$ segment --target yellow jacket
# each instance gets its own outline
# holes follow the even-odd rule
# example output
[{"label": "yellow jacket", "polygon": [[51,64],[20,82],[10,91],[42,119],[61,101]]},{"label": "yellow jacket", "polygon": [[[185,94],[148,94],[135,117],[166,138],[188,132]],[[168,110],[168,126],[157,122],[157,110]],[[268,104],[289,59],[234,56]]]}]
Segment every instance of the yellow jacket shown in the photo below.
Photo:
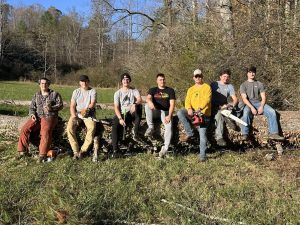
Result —
[{"label": "yellow jacket", "polygon": [[210,85],[209,85],[205,83],[201,85],[195,85],[189,88],[187,92],[187,95],[185,101],[185,108],[188,109],[192,108],[194,110],[198,110],[200,107],[202,114],[203,112],[205,116],[210,116],[211,114],[211,101],[212,91]]}]

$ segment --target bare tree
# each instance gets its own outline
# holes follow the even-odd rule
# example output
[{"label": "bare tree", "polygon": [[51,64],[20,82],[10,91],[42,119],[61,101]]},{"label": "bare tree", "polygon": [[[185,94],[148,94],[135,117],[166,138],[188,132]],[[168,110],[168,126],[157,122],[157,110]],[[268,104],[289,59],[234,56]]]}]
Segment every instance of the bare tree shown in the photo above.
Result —
[{"label": "bare tree", "polygon": [[5,8],[7,8],[7,5],[5,4],[5,0],[0,0],[0,63],[2,62],[3,52],[3,32],[4,34],[3,30],[4,26],[5,10],[6,12]]},{"label": "bare tree", "polygon": [[2,45],[3,29],[3,6],[4,0],[1,0],[0,3],[0,63],[2,60]]}]

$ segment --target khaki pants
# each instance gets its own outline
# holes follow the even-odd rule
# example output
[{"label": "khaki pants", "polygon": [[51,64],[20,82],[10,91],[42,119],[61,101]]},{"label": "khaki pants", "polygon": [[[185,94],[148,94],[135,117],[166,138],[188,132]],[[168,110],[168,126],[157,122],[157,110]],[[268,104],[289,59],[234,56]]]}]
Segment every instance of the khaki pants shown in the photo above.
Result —
[{"label": "khaki pants", "polygon": [[78,141],[76,135],[77,128],[79,125],[81,121],[83,121],[87,129],[87,131],[84,143],[83,144],[80,151],[85,153],[93,142],[94,135],[96,127],[96,122],[90,119],[85,119],[83,120],[79,118],[75,117],[76,118],[70,118],[68,122],[67,129],[67,133],[69,142],[73,151],[73,153],[77,153],[79,152],[79,148]]}]

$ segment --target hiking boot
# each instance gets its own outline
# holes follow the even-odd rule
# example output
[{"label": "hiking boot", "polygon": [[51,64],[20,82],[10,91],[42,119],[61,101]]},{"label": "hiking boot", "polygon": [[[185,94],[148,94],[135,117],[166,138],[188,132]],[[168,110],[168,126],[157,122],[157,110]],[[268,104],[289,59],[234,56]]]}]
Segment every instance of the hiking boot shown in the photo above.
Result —
[{"label": "hiking boot", "polygon": [[275,155],[272,153],[267,154],[265,155],[265,159],[268,161],[272,161],[275,160]]},{"label": "hiking boot", "polygon": [[200,158],[199,161],[201,163],[208,161],[207,160],[207,158]]},{"label": "hiking boot", "polygon": [[154,129],[152,128],[147,128],[147,129],[144,135],[146,136],[144,137],[148,137],[153,135],[153,133]]},{"label": "hiking boot", "polygon": [[37,160],[37,163],[42,163],[47,161],[47,157],[44,155],[40,155]]},{"label": "hiking boot", "polygon": [[281,136],[280,135],[275,133],[276,134],[269,134],[269,139],[274,140],[282,141],[286,139],[285,138]]},{"label": "hiking boot", "polygon": [[16,160],[20,160],[26,157],[27,156],[26,152],[18,152],[17,156],[15,158]]},{"label": "hiking boot", "polygon": [[81,154],[79,153],[81,152],[75,152],[73,156],[74,161],[75,160],[79,159]]},{"label": "hiking boot", "polygon": [[84,156],[84,152],[81,152],[81,150],[78,154],[78,159],[82,159]]},{"label": "hiking boot", "polygon": [[219,146],[223,146],[223,147],[227,145],[226,141],[222,138],[217,140],[217,145]]},{"label": "hiking boot", "polygon": [[190,141],[193,137],[194,136],[189,136],[185,134],[183,135],[179,138],[181,142],[186,142]]},{"label": "hiking boot", "polygon": [[112,155],[111,153],[111,158],[120,158],[121,154],[120,156],[119,150],[113,150]]},{"label": "hiking boot", "polygon": [[247,134],[243,134],[241,138],[242,141],[247,141],[249,138]]},{"label": "hiking boot", "polygon": [[140,142],[140,140],[139,136],[134,134],[132,137],[132,139],[136,142]]}]

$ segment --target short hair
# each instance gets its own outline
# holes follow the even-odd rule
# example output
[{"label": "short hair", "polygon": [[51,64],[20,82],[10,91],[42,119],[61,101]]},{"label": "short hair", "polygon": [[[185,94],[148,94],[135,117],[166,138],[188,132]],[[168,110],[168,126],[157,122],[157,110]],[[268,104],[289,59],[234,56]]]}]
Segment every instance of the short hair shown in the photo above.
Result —
[{"label": "short hair", "polygon": [[222,76],[224,74],[228,74],[230,77],[231,73],[231,70],[228,68],[227,68],[220,70],[219,75],[220,76]]},{"label": "short hair", "polygon": [[121,83],[122,81],[125,77],[129,79],[130,83],[131,81],[131,77],[129,73],[126,72],[122,74],[121,75],[120,77]]},{"label": "short hair", "polygon": [[49,86],[51,82],[48,78],[45,77],[43,77],[38,80],[38,84],[42,83],[41,82],[41,80],[45,80]]},{"label": "short hair", "polygon": [[156,78],[161,77],[165,78],[165,75],[162,73],[158,73],[156,76]]},{"label": "short hair", "polygon": [[250,66],[246,69],[247,73],[250,72],[256,73],[256,67],[254,66]]}]

